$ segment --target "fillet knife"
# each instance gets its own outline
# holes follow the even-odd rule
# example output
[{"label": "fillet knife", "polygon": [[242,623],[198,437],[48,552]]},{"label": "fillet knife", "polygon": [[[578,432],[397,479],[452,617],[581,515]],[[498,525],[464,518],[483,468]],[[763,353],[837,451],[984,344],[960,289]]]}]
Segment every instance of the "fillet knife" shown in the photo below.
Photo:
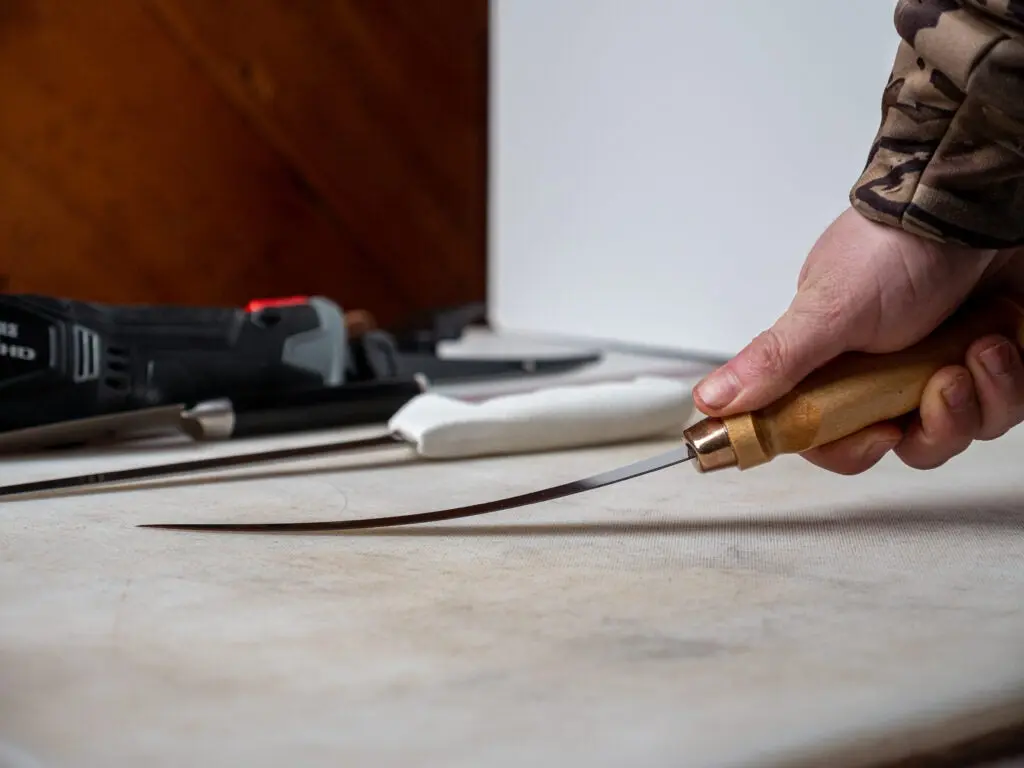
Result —
[{"label": "fillet knife", "polygon": [[[618,483],[688,462],[701,474],[733,468],[743,471],[762,466],[783,455],[798,454],[844,437],[876,423],[905,416],[916,410],[928,379],[944,366],[963,363],[969,346],[984,335],[1001,334],[1024,346],[1024,307],[1007,298],[992,297],[972,302],[943,323],[934,333],[907,349],[887,354],[847,352],[814,372],[776,402],[758,411],[722,418],[706,417],[681,430],[682,444],[666,452],[589,477],[519,495],[471,505],[405,515],[332,521],[249,523],[155,523],[140,527],[196,531],[247,532],[320,532],[365,529],[458,519],[548,501]],[[338,450],[359,450],[409,442],[423,458],[444,459],[630,440],[629,423],[635,438],[667,432],[665,418],[677,418],[675,429],[680,429],[692,413],[692,400],[680,401],[678,388],[671,397],[667,380],[650,379],[633,382],[631,406],[616,405],[623,392],[583,393],[584,386],[549,389],[550,399],[510,396],[474,406],[427,393],[411,401],[392,420],[390,434],[363,440],[220,458],[1,488],[0,496],[99,482],[139,479],[152,476],[324,454]],[[628,418],[631,412],[644,414],[649,421]],[[664,400],[651,397],[659,386]]]},{"label": "fillet knife", "polygon": [[723,418],[703,418],[682,431],[682,445],[660,454],[586,478],[506,498],[452,508],[405,515],[330,521],[263,523],[148,524],[141,527],[194,531],[247,532],[318,532],[345,531],[437,522],[470,517],[553,500],[615,484],[688,462],[701,474],[733,468],[743,471],[767,464],[781,455],[798,454],[852,434],[873,424],[903,417],[917,410],[927,381],[944,366],[963,364],[970,344],[989,334],[1000,334],[1024,347],[1024,306],[1006,297],[988,297],[966,305],[927,337],[903,351],[881,354],[846,352],[814,372],[776,402],[760,410]]}]

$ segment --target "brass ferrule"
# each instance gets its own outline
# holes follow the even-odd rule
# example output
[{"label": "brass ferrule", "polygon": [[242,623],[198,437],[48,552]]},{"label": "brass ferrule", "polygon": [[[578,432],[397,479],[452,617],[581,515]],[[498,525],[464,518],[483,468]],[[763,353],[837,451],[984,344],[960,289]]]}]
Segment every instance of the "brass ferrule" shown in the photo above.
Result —
[{"label": "brass ferrule", "polygon": [[738,462],[725,424],[721,419],[707,418],[683,430],[683,439],[695,456],[697,469],[701,472],[709,472],[736,466]]}]

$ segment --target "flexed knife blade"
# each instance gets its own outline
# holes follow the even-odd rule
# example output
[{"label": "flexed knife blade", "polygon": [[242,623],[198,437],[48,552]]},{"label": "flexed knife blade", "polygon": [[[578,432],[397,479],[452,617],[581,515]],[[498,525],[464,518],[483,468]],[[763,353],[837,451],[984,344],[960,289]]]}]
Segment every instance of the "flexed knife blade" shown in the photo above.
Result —
[{"label": "flexed knife blade", "polygon": [[323,522],[177,524],[145,524],[138,527],[178,530],[236,532],[333,532],[445,521],[476,516],[553,500],[599,488],[642,476],[693,459],[695,454],[687,445],[643,460],[586,478],[498,500],[424,513],[373,518]]},{"label": "flexed knife blade", "polygon": [[1000,334],[1024,344],[1024,306],[1008,298],[990,297],[959,311],[928,337],[904,351],[882,354],[847,352],[816,371],[779,400],[759,411],[720,418],[708,417],[682,431],[683,447],[584,479],[502,499],[451,509],[359,520],[264,523],[152,524],[142,527],[194,531],[249,532],[324,532],[391,527],[463,518],[541,502],[589,491],[690,461],[701,474],[731,467],[744,470],[766,464],[781,455],[800,453],[845,437],[873,424],[903,416],[917,410],[927,381],[942,367],[963,363],[969,346],[977,339],[990,334]]}]

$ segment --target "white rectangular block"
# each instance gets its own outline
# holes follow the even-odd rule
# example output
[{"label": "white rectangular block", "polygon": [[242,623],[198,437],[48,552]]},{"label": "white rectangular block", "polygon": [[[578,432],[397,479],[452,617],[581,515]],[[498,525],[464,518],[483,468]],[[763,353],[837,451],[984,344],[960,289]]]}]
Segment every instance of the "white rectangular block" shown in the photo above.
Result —
[{"label": "white rectangular block", "polygon": [[490,303],[493,322],[502,329],[658,346],[715,355],[731,355],[782,313],[792,295],[801,263],[820,232],[846,206],[848,192],[863,167],[880,118],[882,94],[899,40],[893,22],[894,0],[697,3],[668,0],[494,0],[493,9]]}]

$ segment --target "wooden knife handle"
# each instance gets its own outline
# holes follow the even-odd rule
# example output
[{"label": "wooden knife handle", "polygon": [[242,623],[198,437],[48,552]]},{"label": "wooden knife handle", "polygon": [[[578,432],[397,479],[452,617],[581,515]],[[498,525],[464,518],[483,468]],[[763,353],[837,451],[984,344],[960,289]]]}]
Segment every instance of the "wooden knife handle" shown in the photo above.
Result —
[{"label": "wooden knife handle", "polygon": [[904,350],[888,354],[845,353],[816,371],[781,399],[762,410],[719,419],[707,419],[685,430],[684,438],[696,455],[698,469],[704,472],[731,466],[744,470],[763,464],[781,455],[800,453],[850,435],[868,426],[905,415],[917,409],[927,382],[942,367],[964,363],[969,345],[989,334],[1002,334],[1024,347],[1024,306],[1006,297],[991,297],[960,310],[922,341]]}]

